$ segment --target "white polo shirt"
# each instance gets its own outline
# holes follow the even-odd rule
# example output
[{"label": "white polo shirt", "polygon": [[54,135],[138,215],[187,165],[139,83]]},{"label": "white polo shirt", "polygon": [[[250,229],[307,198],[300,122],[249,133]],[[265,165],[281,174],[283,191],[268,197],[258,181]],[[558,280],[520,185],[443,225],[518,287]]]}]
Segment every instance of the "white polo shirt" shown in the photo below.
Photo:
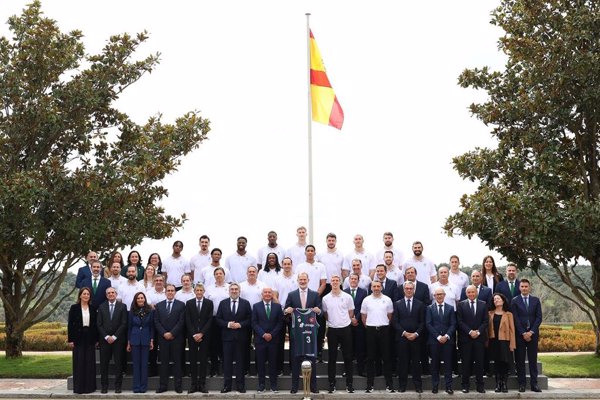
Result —
[{"label": "white polo shirt", "polygon": [[200,271],[199,276],[200,274],[198,282],[203,283],[205,286],[213,284],[216,282],[214,275],[214,270],[219,267],[223,268],[225,275],[225,282],[231,282],[231,275],[229,269],[220,265],[216,267],[209,264],[203,267]]},{"label": "white polo shirt", "polygon": [[413,257],[406,261],[403,265],[403,271],[409,266],[415,267],[417,274],[417,280],[429,285],[427,286],[431,285],[431,277],[437,276],[435,265],[432,261],[424,257],[420,260]]},{"label": "white polo shirt", "polygon": [[181,278],[184,273],[190,273],[190,265],[188,260],[184,256],[180,256],[175,258],[171,255],[162,262],[162,271],[167,273],[167,284],[172,284],[177,287],[181,287]]},{"label": "white polo shirt", "polygon": [[331,292],[322,298],[322,305],[323,311],[327,313],[327,326],[331,328],[343,328],[349,326],[351,322],[349,315],[349,311],[354,309],[354,302],[351,295],[342,291],[337,295]]},{"label": "white polo shirt", "polygon": [[[292,266],[296,266],[306,261],[305,248],[307,244],[301,245],[297,243],[285,252],[285,256],[292,258]],[[279,263],[281,264],[283,258],[279,258]],[[266,263],[262,266],[266,265]]]},{"label": "white polo shirt", "polygon": [[[133,300],[136,293],[141,292],[146,293],[143,283],[137,281],[136,280],[134,284],[130,284],[128,280],[127,282],[120,284],[120,285],[117,291],[117,299],[126,305],[128,312],[131,308],[131,305]],[[149,305],[151,302],[146,295]]]},{"label": "white polo shirt", "polygon": [[291,291],[298,289],[297,279],[297,275],[292,273],[289,277],[285,276],[283,272],[281,272],[276,279],[275,284],[273,288],[277,291],[278,295],[278,300],[282,307],[284,307],[288,296]]},{"label": "white polo shirt", "polygon": [[212,258],[211,257],[210,252],[205,253],[207,254],[197,253],[190,259],[190,271],[194,273],[194,284],[199,282],[199,273],[204,267],[212,262]]},{"label": "white polo shirt", "polygon": [[[257,254],[257,259],[256,257],[257,262],[263,266],[266,266],[267,256],[269,253],[273,253],[277,254],[280,265],[282,261],[285,256],[286,252],[282,246],[278,245],[274,248],[272,248],[267,245],[259,250]],[[244,276],[244,281],[246,278]]]},{"label": "white polo shirt", "polygon": [[205,285],[205,297],[212,301],[214,306],[213,311],[213,316],[217,314],[219,304],[222,300],[229,297],[229,284],[225,282],[222,286],[217,286],[216,283],[207,286]]},{"label": "white polo shirt", "polygon": [[[367,292],[369,291],[372,281],[370,277],[366,275],[362,274],[361,274],[359,278],[358,286],[363,289],[367,290]],[[349,276],[344,279],[343,285],[343,289],[346,289],[350,287],[350,285],[349,281],[350,277]]]},{"label": "white polo shirt", "polygon": [[253,285],[246,281],[239,283],[240,289],[240,297],[244,299],[249,301],[250,305],[252,306],[256,303],[262,301],[262,289],[268,286],[264,282],[257,280]]},{"label": "white polo shirt", "polygon": [[315,261],[313,264],[306,262],[302,263],[295,268],[295,273],[298,275],[303,272],[307,273],[309,278],[308,287],[310,289],[316,291],[320,288],[320,280],[322,279],[326,280],[327,278],[325,267],[321,262]]},{"label": "white polo shirt", "polygon": [[391,300],[388,296],[381,294],[380,297],[376,297],[372,294],[364,298],[361,308],[361,314],[366,314],[366,326],[376,327],[381,326],[389,326],[389,321],[388,314],[393,313],[393,304]]},{"label": "white polo shirt", "polygon": [[119,286],[122,284],[128,283],[127,282],[127,278],[123,277],[124,276],[119,275],[115,279],[115,277],[111,275],[108,279],[111,281],[111,287],[118,291]]},{"label": "white polo shirt", "polygon": [[397,249],[392,246],[390,248],[386,248],[385,245],[376,255],[376,260],[377,264],[385,264],[384,260],[384,256],[386,251],[392,251],[393,255],[393,264],[397,266],[401,266],[404,263],[405,259],[403,252],[401,250]]},{"label": "white polo shirt", "polygon": [[437,281],[430,285],[430,294],[431,298],[435,298],[434,293],[437,288],[442,288],[446,294],[444,301],[447,304],[451,306],[456,310],[456,302],[460,301],[460,296],[461,290],[457,287],[449,282],[444,285]]},{"label": "white polo shirt", "polygon": [[370,253],[365,250],[359,253],[354,250],[347,255],[344,261],[343,269],[350,271],[352,270],[352,260],[356,259],[360,259],[362,264],[362,274],[369,275],[370,270],[374,270],[377,264],[374,256]]},{"label": "white polo shirt", "polygon": [[245,255],[240,255],[236,252],[226,258],[225,263],[225,267],[229,269],[230,273],[231,281],[237,283],[244,282],[247,278],[247,268],[250,266],[256,266],[257,262],[255,257],[250,255],[247,251]]},{"label": "white polo shirt", "polygon": [[338,275],[341,279],[342,268],[343,270],[344,258],[342,252],[336,249],[333,253],[328,251],[320,253],[316,256],[317,261],[321,262],[325,266],[327,277],[327,283],[330,283],[330,280],[333,275]]},{"label": "white polo shirt", "polygon": [[262,268],[258,273],[257,279],[263,282],[269,287],[273,289],[275,289],[275,283],[279,275],[283,274],[283,270],[278,271],[277,273],[275,269],[266,269]]},{"label": "white polo shirt", "polygon": [[164,288],[162,292],[158,292],[154,289],[152,289],[147,292],[147,298],[149,303],[152,304],[157,304],[161,301],[166,299],[166,293]]},{"label": "white polo shirt", "polygon": [[176,292],[175,299],[176,299],[185,303],[188,300],[192,298],[195,298],[195,294],[193,289],[188,292],[185,292],[182,290]]},{"label": "white polo shirt", "polygon": [[457,273],[452,272],[450,269],[449,274],[449,281],[454,285],[460,290],[467,287],[469,283],[469,279],[466,273],[463,272],[459,270]]}]

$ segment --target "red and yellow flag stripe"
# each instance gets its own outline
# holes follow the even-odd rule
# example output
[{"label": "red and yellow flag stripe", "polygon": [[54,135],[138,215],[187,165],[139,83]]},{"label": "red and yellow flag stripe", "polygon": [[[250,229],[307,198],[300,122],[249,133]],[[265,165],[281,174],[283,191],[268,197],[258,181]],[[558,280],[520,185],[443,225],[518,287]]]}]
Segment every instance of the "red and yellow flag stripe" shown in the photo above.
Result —
[{"label": "red and yellow flag stripe", "polygon": [[310,80],[312,107],[312,120],[324,124],[332,126],[341,130],[344,120],[344,114],[327,76],[320,52],[312,32],[310,30]]}]

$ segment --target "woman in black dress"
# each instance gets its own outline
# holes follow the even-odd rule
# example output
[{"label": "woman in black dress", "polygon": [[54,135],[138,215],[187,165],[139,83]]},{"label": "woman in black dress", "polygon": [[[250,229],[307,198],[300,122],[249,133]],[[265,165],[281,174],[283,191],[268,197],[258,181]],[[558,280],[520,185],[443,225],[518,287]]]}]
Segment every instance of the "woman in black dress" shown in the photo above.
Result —
[{"label": "woman in black dress", "polygon": [[84,287],[79,290],[77,303],[72,305],[69,312],[68,321],[68,344],[73,350],[72,358],[73,362],[73,392],[77,394],[82,394],[95,392],[96,388],[96,373],[95,350],[97,342],[96,310],[91,304],[92,293],[90,288]]},{"label": "woman in black dress", "polygon": [[507,393],[507,379],[509,368],[513,361],[513,355],[516,345],[514,321],[513,316],[509,309],[506,297],[502,294],[496,293],[493,298],[494,309],[489,312],[489,327],[488,331],[489,337],[489,342],[488,351],[492,360],[494,359],[496,384],[495,392]]}]

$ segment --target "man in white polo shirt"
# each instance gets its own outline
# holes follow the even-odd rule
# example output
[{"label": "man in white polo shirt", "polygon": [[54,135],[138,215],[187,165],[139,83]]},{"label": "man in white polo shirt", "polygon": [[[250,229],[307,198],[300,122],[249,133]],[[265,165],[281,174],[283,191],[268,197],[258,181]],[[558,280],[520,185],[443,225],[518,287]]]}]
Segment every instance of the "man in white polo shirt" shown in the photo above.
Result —
[{"label": "man in white polo shirt", "polygon": [[[351,264],[352,268],[352,273],[359,275],[359,281],[358,286],[368,292],[370,288],[372,280],[369,276],[362,273],[362,263],[360,259],[354,259]],[[343,285],[343,289],[346,289],[350,287],[350,282],[349,276],[345,278]]]},{"label": "man in white polo shirt", "polygon": [[259,270],[266,264],[266,258],[269,253],[273,253],[277,254],[279,260],[282,260],[285,256],[286,251],[283,247],[277,244],[277,233],[271,230],[268,234],[268,242],[267,246],[263,247],[258,251],[256,260],[257,262],[257,266]]},{"label": "man in white polo shirt", "polygon": [[404,261],[404,255],[402,251],[394,247],[393,244],[394,238],[392,232],[385,232],[383,235],[383,241],[384,245],[382,249],[377,252],[376,256],[376,260],[377,264],[385,264],[384,255],[387,251],[391,251],[393,255],[393,259],[395,260],[396,265],[402,265]]},{"label": "man in white polo shirt", "polygon": [[299,265],[304,261],[305,257],[306,237],[307,234],[305,226],[299,226],[296,231],[296,235],[298,240],[296,244],[287,250],[285,256],[291,258],[294,265]]},{"label": "man in white polo shirt", "polygon": [[449,305],[456,309],[456,302],[460,300],[460,289],[456,287],[456,286],[449,282],[449,269],[445,266],[441,266],[438,270],[438,280],[430,285],[430,296],[434,298],[433,294],[437,288],[442,288],[446,294],[444,301]]},{"label": "man in white polo shirt", "polygon": [[423,244],[419,241],[415,241],[412,246],[413,256],[406,261],[403,265],[403,271],[409,266],[413,266],[417,272],[417,279],[425,284],[430,285],[437,280],[437,276],[436,272],[435,265],[432,261],[422,255],[423,249]]},{"label": "man in white polo shirt", "polygon": [[166,277],[166,284],[173,284],[178,290],[181,289],[181,277],[186,273],[190,273],[190,265],[188,260],[181,253],[183,249],[183,242],[178,240],[173,243],[173,253],[163,261],[162,272]]},{"label": "man in white polo shirt", "polygon": [[210,264],[211,260],[210,251],[209,253],[210,240],[207,235],[202,235],[199,239],[199,244],[200,248],[199,252],[194,255],[190,260],[190,268],[192,281],[195,283],[198,283],[198,274],[206,265]]},{"label": "man in white polo shirt", "polygon": [[[118,294],[117,299],[126,305],[128,311],[130,311],[132,302],[136,293],[141,292],[146,294],[145,288],[142,282],[136,281],[137,273],[137,267],[134,265],[130,265],[127,269],[127,282],[120,285],[117,291]],[[146,296],[149,304],[151,304],[150,299]]]},{"label": "man in white polo shirt", "polygon": [[355,258],[361,260],[362,268],[362,274],[369,276],[372,280],[374,275],[376,266],[377,265],[375,257],[371,253],[367,252],[363,246],[364,244],[364,239],[362,235],[358,234],[354,236],[354,248],[352,252],[345,257],[344,262],[344,268],[347,270],[351,270],[352,262]]},{"label": "man in white polo shirt", "polygon": [[330,350],[328,364],[329,393],[334,393],[336,390],[336,374],[337,352],[338,344],[341,344],[344,363],[344,368],[346,379],[346,392],[353,393],[352,338],[351,323],[355,321],[354,310],[355,307],[352,296],[346,293],[341,290],[341,278],[335,274],[331,278],[332,291],[322,298],[322,306],[325,318],[327,322],[327,335],[328,345]]},{"label": "man in white polo shirt", "polygon": [[[322,263],[325,267],[327,275],[327,283],[330,291],[330,280],[333,275],[337,275],[341,277],[342,281],[349,275],[349,270],[343,270],[344,257],[341,251],[336,248],[337,238],[334,233],[329,233],[326,238],[327,251],[317,254],[317,260]],[[325,292],[328,293],[327,286]]]},{"label": "man in white polo shirt", "polygon": [[252,265],[256,266],[257,262],[256,258],[248,253],[246,249],[247,245],[247,238],[243,236],[237,237],[236,244],[237,250],[226,258],[225,262],[225,266],[230,272],[232,282],[239,283],[246,279],[247,268]]}]

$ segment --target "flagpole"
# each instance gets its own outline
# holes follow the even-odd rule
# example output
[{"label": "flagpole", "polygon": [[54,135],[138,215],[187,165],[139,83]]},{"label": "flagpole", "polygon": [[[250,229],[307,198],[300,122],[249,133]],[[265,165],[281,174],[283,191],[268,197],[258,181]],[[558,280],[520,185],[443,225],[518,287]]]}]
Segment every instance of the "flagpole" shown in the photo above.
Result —
[{"label": "flagpole", "polygon": [[307,83],[308,91],[307,95],[308,101],[308,113],[307,111],[308,119],[308,242],[312,244],[314,243],[313,207],[313,193],[312,170],[312,106],[310,70],[311,69],[310,50],[310,22],[309,24],[310,13],[306,13],[306,18],[307,30],[306,34],[307,40]]}]

